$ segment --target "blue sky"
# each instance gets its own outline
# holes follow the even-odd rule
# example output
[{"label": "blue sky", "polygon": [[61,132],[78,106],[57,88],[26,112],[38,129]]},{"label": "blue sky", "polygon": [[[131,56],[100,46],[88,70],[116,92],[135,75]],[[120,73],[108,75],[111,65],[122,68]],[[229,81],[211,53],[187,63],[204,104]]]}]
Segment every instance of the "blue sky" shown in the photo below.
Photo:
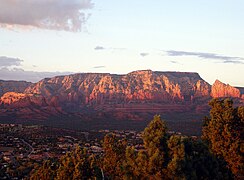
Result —
[{"label": "blue sky", "polygon": [[198,72],[200,76],[211,84],[217,79],[235,86],[244,86],[244,20],[244,0],[238,0],[197,0],[166,0],[135,0],[131,1],[127,0],[120,1],[104,0],[13,0],[1,0],[0,9],[0,79],[26,79],[35,81],[43,77],[45,72],[45,76],[64,74],[72,72],[96,72],[127,73],[131,71],[142,69],[150,69],[160,71],[183,71]]}]

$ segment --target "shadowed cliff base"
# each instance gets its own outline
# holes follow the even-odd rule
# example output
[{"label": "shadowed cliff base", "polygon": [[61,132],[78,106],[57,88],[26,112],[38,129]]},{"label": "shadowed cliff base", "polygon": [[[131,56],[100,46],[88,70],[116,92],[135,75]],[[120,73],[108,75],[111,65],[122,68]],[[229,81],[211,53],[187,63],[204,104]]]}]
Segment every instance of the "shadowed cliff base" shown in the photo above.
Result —
[{"label": "shadowed cliff base", "polygon": [[[96,116],[96,114],[91,115],[85,114],[87,115],[80,115],[78,116],[73,114],[58,116],[53,116],[46,119],[38,119],[40,120],[32,119],[19,119],[15,117],[0,117],[0,123],[19,123],[31,125],[45,125],[49,126],[69,129],[86,131],[95,130],[105,129],[114,130],[133,130],[142,131],[150,121],[155,114],[153,113],[135,113],[134,116],[144,117],[139,120],[134,120],[125,118],[121,119],[116,118],[113,114],[103,114],[103,116]],[[167,124],[169,131],[179,132],[186,135],[201,136],[201,130],[203,119],[206,114],[197,114],[189,112],[180,112],[178,113],[159,113],[164,120]]]}]

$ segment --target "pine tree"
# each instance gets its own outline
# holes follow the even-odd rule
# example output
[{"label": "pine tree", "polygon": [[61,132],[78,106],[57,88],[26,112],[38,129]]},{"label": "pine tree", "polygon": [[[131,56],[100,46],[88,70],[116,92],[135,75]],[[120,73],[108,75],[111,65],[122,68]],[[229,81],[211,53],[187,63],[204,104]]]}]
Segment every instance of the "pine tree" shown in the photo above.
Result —
[{"label": "pine tree", "polygon": [[233,101],[229,99],[222,100],[214,99],[209,103],[212,108],[210,112],[210,117],[206,118],[205,123],[203,129],[203,139],[207,141],[212,152],[220,158],[223,158],[227,163],[233,174],[240,176],[243,172],[243,150],[241,147],[243,140],[243,134],[244,120],[243,122],[244,107],[240,107],[234,108],[233,105]]},{"label": "pine tree", "polygon": [[168,150],[169,158],[169,162],[167,166],[167,170],[166,174],[169,179],[185,179],[185,175],[183,171],[183,167],[186,162],[185,161],[185,147],[183,141],[184,141],[184,137],[176,135],[172,135],[167,142],[169,151]]},{"label": "pine tree", "polygon": [[184,140],[185,154],[185,162],[182,166],[182,169],[185,175],[186,179],[233,179],[231,172],[226,168],[226,164],[223,160],[218,158],[213,154],[210,152],[208,146],[200,140],[194,140],[190,138],[185,138]]},{"label": "pine tree", "polygon": [[[148,176],[152,178],[158,178],[163,176],[163,172],[168,160],[167,153],[168,149],[167,148],[167,140],[166,131],[167,129],[165,123],[161,119],[159,115],[155,115],[154,118],[145,129],[143,133],[143,139],[144,145],[146,152],[144,153],[140,153],[138,156],[138,161],[142,164],[146,165],[146,168]],[[143,162],[142,160],[145,159],[145,155],[148,158],[147,162]]]},{"label": "pine tree", "polygon": [[33,171],[30,177],[31,180],[52,180],[56,177],[57,163],[56,161],[46,160],[48,161],[44,161],[44,162],[37,170]]},{"label": "pine tree", "polygon": [[78,147],[77,147],[72,151],[67,153],[63,156],[57,161],[51,161],[49,160],[44,162],[43,165],[33,172],[30,179],[36,180],[34,179],[53,180],[72,180],[89,179],[93,179],[101,177],[101,171],[99,167],[98,169],[96,158],[92,155],[87,154],[87,153],[86,149],[82,149]]},{"label": "pine tree", "polygon": [[124,169],[123,170],[124,166],[123,165],[125,160],[125,156],[127,143],[125,140],[120,140],[116,138],[114,134],[109,134],[105,136],[104,139],[103,145],[104,155],[101,161],[101,165],[104,172],[106,176],[112,179],[120,178],[123,177]]}]

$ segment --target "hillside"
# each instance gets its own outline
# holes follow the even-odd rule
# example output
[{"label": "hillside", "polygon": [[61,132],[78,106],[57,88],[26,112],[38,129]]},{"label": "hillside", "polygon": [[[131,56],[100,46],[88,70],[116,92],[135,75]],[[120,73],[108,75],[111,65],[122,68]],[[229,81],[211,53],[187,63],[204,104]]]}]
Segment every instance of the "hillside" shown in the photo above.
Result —
[{"label": "hillside", "polygon": [[8,81],[0,80],[0,96],[1,96],[7,92],[15,92],[19,93],[24,92],[25,89],[32,84],[32,83],[24,81]]},{"label": "hillside", "polygon": [[[185,120],[194,121],[205,114],[209,109],[207,102],[213,97],[234,97],[239,103],[243,103],[241,99],[242,94],[238,89],[217,81],[212,86],[202,79],[197,73],[181,72],[156,72],[149,70],[141,70],[132,72],[124,75],[120,75],[105,73],[84,73],[65,76],[60,76],[44,79],[34,84],[30,84],[22,93],[13,92],[5,93],[1,98],[0,120],[9,120],[23,122],[28,122],[61,124],[67,126],[87,128],[122,128],[120,127],[134,128],[133,123],[136,123],[135,128],[140,121],[140,127],[143,128],[147,121],[156,114],[160,114],[174,124],[176,121],[186,122]],[[180,117],[175,117],[176,113],[181,114]]]}]

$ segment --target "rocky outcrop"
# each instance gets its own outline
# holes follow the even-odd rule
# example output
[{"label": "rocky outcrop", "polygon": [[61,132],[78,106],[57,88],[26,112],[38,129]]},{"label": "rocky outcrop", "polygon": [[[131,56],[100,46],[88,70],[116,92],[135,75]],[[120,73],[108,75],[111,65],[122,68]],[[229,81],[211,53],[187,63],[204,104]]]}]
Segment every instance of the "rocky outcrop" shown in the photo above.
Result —
[{"label": "rocky outcrop", "polygon": [[12,92],[23,93],[26,88],[32,84],[32,83],[24,81],[8,81],[0,80],[0,98],[4,93],[8,92]]},{"label": "rocky outcrop", "polygon": [[31,120],[43,120],[47,119],[51,116],[58,116],[63,113],[62,108],[54,105],[50,101],[49,105],[46,101],[45,97],[39,95],[29,94],[10,92],[8,92],[3,95],[0,99],[0,106],[3,108],[0,108],[0,120],[5,118],[9,119],[22,120],[20,121]]},{"label": "rocky outcrop", "polygon": [[241,93],[239,89],[236,88],[229,85],[230,84],[225,84],[221,82],[218,80],[216,80],[212,86],[211,91],[211,95],[213,98],[226,97],[240,98],[241,97]]},{"label": "rocky outcrop", "polygon": [[203,97],[209,97],[210,93],[211,87],[208,83],[201,79],[197,73],[164,72],[154,72],[150,70],[145,70],[143,71],[137,71],[124,75],[105,74],[91,73],[77,74],[66,76],[61,76],[43,80],[37,83],[32,85],[25,90],[25,93],[41,95],[49,99],[54,96],[58,98],[60,102],[64,102],[75,103],[81,105],[93,105],[110,103],[111,104],[151,102],[173,103],[178,102],[190,101],[196,98]]},{"label": "rocky outcrop", "polygon": [[44,79],[34,84],[29,85],[22,93],[10,92],[4,94],[0,99],[0,119],[7,119],[11,118],[20,120],[22,119],[39,120],[48,119],[52,116],[59,120],[61,116],[64,120],[70,119],[95,120],[113,119],[120,120],[142,120],[148,117],[150,118],[156,114],[170,113],[175,114],[175,112],[183,113],[187,112],[199,114],[204,113],[208,110],[207,102],[213,97],[233,97],[237,98],[241,97],[240,90],[220,82],[216,81],[212,87],[196,73],[182,72],[162,72],[146,70],[132,72],[124,75],[120,75],[105,73],[83,73],[64,76],[60,76]]},{"label": "rocky outcrop", "polygon": [[16,108],[20,107],[35,106],[43,107],[49,105],[46,102],[44,97],[36,95],[30,94],[19,93],[11,92],[7,92],[9,93],[5,93],[0,99],[0,102],[6,106],[4,107],[11,107]]}]

